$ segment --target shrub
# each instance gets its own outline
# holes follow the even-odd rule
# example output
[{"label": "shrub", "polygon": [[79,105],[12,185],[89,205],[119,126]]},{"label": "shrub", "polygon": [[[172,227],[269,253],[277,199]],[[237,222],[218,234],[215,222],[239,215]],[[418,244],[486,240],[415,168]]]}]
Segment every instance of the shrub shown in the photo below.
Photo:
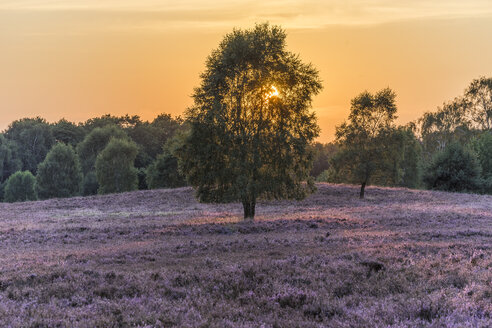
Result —
[{"label": "shrub", "polygon": [[478,160],[482,169],[482,175],[484,179],[492,178],[492,135],[489,131],[482,134],[482,135],[472,142],[472,146],[477,155]]},{"label": "shrub", "polygon": [[97,179],[97,177],[95,171],[90,171],[84,176],[82,186],[82,193],[84,196],[93,195],[97,194],[99,185]]},{"label": "shrub", "polygon": [[480,190],[481,180],[480,182],[481,169],[475,154],[458,143],[452,143],[445,149],[435,155],[431,162],[426,168],[424,175],[424,182],[428,189],[447,191],[476,191]]},{"label": "shrub", "polygon": [[181,175],[178,169],[178,162],[177,158],[173,156],[168,152],[163,152],[165,153],[159,155],[155,161],[147,168],[147,184],[149,189],[166,188],[172,188],[184,186],[186,185],[185,177]]},{"label": "shrub", "polygon": [[128,138],[127,134],[119,127],[115,125],[110,125],[103,127],[99,127],[92,130],[77,147],[77,152],[79,156],[82,167],[83,173],[87,174],[95,169],[95,163],[98,155],[107,145],[112,138],[118,138],[123,139]]},{"label": "shrub", "polygon": [[58,143],[50,150],[45,159],[38,167],[36,179],[37,183],[36,185],[38,196],[43,199],[58,197],[71,197],[80,194],[83,178],[79,161],[72,146]]},{"label": "shrub", "polygon": [[6,183],[4,193],[4,197],[5,201],[10,202],[14,202],[36,200],[37,198],[35,187],[36,180],[32,173],[28,171],[18,171],[9,177]]},{"label": "shrub", "polygon": [[99,185],[98,191],[100,194],[113,193],[136,190],[138,187],[138,172],[134,165],[134,163],[138,150],[137,146],[134,142],[122,139],[114,139],[114,137],[97,157],[96,164],[96,174]]}]

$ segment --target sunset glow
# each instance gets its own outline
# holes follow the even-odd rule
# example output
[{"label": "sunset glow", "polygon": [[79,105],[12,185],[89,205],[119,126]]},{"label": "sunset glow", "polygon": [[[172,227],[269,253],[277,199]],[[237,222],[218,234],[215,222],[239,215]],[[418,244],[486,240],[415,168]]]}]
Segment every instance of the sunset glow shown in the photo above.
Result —
[{"label": "sunset glow", "polygon": [[314,100],[313,105],[322,131],[319,140],[324,142],[333,140],[335,126],[347,118],[351,98],[364,90],[373,91],[390,86],[397,94],[399,124],[419,118],[424,111],[433,111],[444,102],[460,94],[473,78],[492,74],[492,3],[488,0],[440,0],[434,1],[346,0],[230,1],[106,0],[72,0],[58,1],[36,0],[5,0],[0,2],[0,128],[4,129],[11,121],[23,117],[41,116],[53,122],[63,117],[76,122],[107,113],[140,115],[144,119],[151,119],[163,112],[180,116],[192,103],[191,94],[198,83],[206,58],[219,43],[223,36],[235,27],[250,28],[256,23],[267,22],[280,25],[287,30],[287,48],[318,68],[325,88]]},{"label": "sunset glow", "polygon": [[279,94],[279,93],[276,87],[275,86],[271,86],[271,90],[267,93],[266,98],[267,100],[273,97],[277,97]]}]

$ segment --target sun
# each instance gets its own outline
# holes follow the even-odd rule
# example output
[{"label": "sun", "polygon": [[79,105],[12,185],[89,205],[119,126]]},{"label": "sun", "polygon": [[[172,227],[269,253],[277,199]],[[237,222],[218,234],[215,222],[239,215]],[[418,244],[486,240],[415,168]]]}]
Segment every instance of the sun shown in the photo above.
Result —
[{"label": "sun", "polygon": [[266,98],[267,100],[273,97],[277,97],[279,94],[279,93],[278,89],[274,86],[272,84],[271,88],[270,93],[269,91],[266,95]]}]

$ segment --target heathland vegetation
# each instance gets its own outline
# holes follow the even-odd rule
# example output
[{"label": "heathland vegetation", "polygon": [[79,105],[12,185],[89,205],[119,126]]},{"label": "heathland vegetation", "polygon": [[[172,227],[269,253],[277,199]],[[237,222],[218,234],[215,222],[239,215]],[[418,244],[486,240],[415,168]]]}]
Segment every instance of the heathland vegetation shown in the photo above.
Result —
[{"label": "heathland vegetation", "polygon": [[492,327],[491,196],[470,193],[492,193],[492,77],[473,80],[463,95],[406,126],[397,126],[396,94],[390,87],[373,93],[365,91],[352,99],[348,120],[337,127],[335,140],[327,144],[314,143],[319,131],[310,103],[322,86],[316,69],[285,49],[285,31],[265,23],[250,30],[237,30],[227,35],[208,58],[201,82],[183,119],[162,114],[147,122],[136,116],[100,116],[77,124],[63,119],[52,124],[39,117],[14,120],[0,136],[0,195],[3,201],[17,204],[0,204],[0,327]]}]

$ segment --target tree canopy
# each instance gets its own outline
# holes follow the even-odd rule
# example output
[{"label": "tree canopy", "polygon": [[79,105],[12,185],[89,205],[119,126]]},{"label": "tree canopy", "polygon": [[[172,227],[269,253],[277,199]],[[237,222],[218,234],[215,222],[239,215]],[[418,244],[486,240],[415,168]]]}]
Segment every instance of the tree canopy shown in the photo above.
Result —
[{"label": "tree canopy", "polygon": [[36,186],[38,195],[41,199],[69,197],[75,196],[80,194],[82,181],[83,178],[79,160],[72,146],[60,142],[53,146],[43,162],[39,164],[36,178],[37,182]]},{"label": "tree canopy", "polygon": [[387,88],[373,94],[366,91],[353,98],[351,102],[351,109],[348,120],[336,128],[336,140],[342,149],[335,159],[338,161],[339,170],[352,182],[361,184],[360,198],[364,198],[365,187],[376,174],[384,174],[391,165],[392,161],[389,157],[390,149],[384,141],[388,139],[393,132],[397,108],[395,102],[396,95],[391,89]]},{"label": "tree canopy", "polygon": [[115,193],[136,190],[138,186],[138,174],[137,170],[134,166],[134,162],[138,151],[137,145],[132,141],[125,139],[112,138],[102,152],[97,156],[96,165],[96,174],[99,187],[98,191],[100,194]]},{"label": "tree canopy", "polygon": [[298,56],[286,50],[286,33],[280,27],[262,24],[248,30],[237,29],[225,36],[217,49],[208,57],[205,70],[201,75],[201,84],[193,93],[194,105],[187,111],[186,116],[191,129],[184,146],[177,152],[182,170],[195,188],[199,200],[207,202],[219,202],[242,201],[245,218],[254,218],[257,197],[280,198],[302,198],[313,188],[311,183],[306,184],[312,160],[312,152],[308,146],[318,134],[319,129],[314,114],[310,112],[312,99],[322,88],[317,69],[310,64],[304,64]]}]

